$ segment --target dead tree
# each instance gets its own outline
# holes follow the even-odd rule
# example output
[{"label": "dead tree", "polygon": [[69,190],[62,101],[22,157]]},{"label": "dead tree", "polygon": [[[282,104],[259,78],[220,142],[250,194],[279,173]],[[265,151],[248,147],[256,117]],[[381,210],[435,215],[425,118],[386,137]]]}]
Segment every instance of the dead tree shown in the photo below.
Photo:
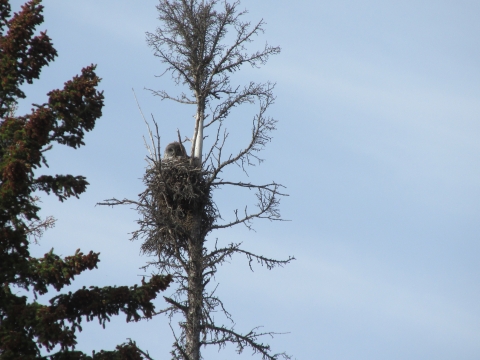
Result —
[{"label": "dead tree", "polygon": [[[254,25],[241,20],[247,11],[238,11],[239,2],[228,3],[215,0],[161,0],[157,7],[162,25],[153,33],[147,33],[147,41],[178,85],[183,85],[189,90],[175,96],[163,91],[153,91],[159,98],[196,106],[194,133],[191,139],[191,154],[161,160],[160,139],[158,132],[149,134],[151,141],[149,163],[144,179],[146,189],[136,201],[112,199],[104,201],[104,205],[134,204],[140,214],[139,229],[134,232],[132,238],[143,240],[142,253],[154,255],[157,260],[148,264],[156,267],[160,273],[172,274],[177,287],[173,295],[165,298],[169,306],[160,312],[170,315],[181,314],[184,320],[180,324],[180,334],[174,334],[173,359],[201,360],[201,346],[217,345],[221,348],[229,343],[237,345],[238,354],[248,347],[266,359],[291,358],[284,353],[273,354],[269,345],[260,342],[263,336],[275,334],[271,332],[260,332],[257,327],[244,334],[236,332],[232,319],[213,289],[207,288],[219,266],[236,254],[246,255],[251,264],[256,261],[270,269],[287,264],[295,258],[276,260],[244,250],[239,243],[221,245],[206,238],[212,231],[241,224],[251,228],[251,222],[256,219],[282,220],[278,208],[283,186],[274,182],[258,185],[248,182],[228,181],[219,176],[227,166],[236,164],[242,168],[262,161],[257,154],[271,139],[271,132],[275,130],[276,120],[266,116],[266,110],[274,103],[273,83],[261,84],[250,82],[245,86],[232,86],[230,76],[244,65],[256,67],[265,63],[270,56],[280,53],[280,48],[267,45],[260,51],[248,54],[246,46],[257,35],[263,32],[263,20]],[[228,135],[224,123],[232,109],[243,104],[258,104],[258,111],[254,117],[250,140],[246,147],[234,154],[225,155],[223,151]],[[212,197],[212,192],[229,186],[256,190],[257,209],[251,213],[246,207],[244,212],[235,211],[232,221],[223,221]],[[211,129],[215,140],[203,157],[203,143],[205,132]],[[221,311],[232,322],[231,326],[216,324],[212,314]],[[227,44],[224,37],[229,29],[234,31],[233,43]]]}]

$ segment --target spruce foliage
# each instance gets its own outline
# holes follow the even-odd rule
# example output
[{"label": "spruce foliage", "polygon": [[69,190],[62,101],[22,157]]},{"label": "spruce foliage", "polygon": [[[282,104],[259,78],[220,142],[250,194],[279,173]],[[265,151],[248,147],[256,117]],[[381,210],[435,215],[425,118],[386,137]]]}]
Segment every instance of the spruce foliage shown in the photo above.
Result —
[{"label": "spruce foliage", "polygon": [[[128,321],[138,321],[143,317],[150,318],[154,312],[152,301],[159,291],[165,290],[171,281],[171,276],[154,276],[139,286],[99,287],[93,286],[53,297],[47,306],[17,294],[19,288],[32,292],[35,298],[46,293],[50,286],[59,291],[83,271],[97,268],[99,253],[90,252],[85,254],[78,249],[74,255],[61,258],[51,251],[42,258],[30,257],[29,246],[33,238],[37,239],[53,222],[52,218],[40,219],[37,193],[42,191],[56,195],[61,202],[72,196],[77,197],[85,191],[88,183],[85,177],[72,175],[36,176],[37,171],[47,164],[45,153],[56,143],[75,148],[82,146],[85,133],[93,129],[97,119],[101,117],[104,97],[102,92],[97,90],[100,79],[95,72],[95,64],[82,69],[81,74],[66,82],[64,88],[48,92],[48,102],[34,106],[30,114],[19,116],[15,114],[17,101],[26,97],[21,87],[39,78],[42,67],[53,61],[57,54],[46,32],[35,35],[36,27],[43,22],[41,0],[32,0],[23,5],[20,11],[12,15],[9,0],[0,0],[0,360],[13,359],[150,359],[149,355],[138,348],[133,341],[120,345],[113,351],[101,351],[88,356],[76,350],[76,331],[82,330],[81,321],[97,319],[104,326],[111,316],[124,312]],[[47,356],[41,356],[40,348],[57,352]]]}]

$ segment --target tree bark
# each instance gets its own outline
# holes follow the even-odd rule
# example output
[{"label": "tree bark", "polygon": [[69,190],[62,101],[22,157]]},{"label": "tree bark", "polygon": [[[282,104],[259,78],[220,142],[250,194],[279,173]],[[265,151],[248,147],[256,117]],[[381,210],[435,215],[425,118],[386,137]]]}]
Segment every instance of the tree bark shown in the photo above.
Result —
[{"label": "tree bark", "polygon": [[197,95],[197,103],[196,122],[193,139],[192,146],[192,154],[197,166],[201,166],[202,162],[203,142],[203,133],[205,113],[205,99],[203,99]]},{"label": "tree bark", "polygon": [[[157,266],[167,273],[173,270],[179,287],[175,294],[180,301],[168,301],[172,306],[164,311],[170,314],[180,313],[185,316],[180,337],[175,336],[175,359],[188,360],[197,360],[201,359],[200,346],[205,345],[217,345],[221,348],[228,343],[237,344],[237,353],[242,353],[245,347],[250,347],[265,360],[288,359],[287,354],[271,354],[270,347],[256,340],[262,336],[271,336],[275,333],[259,333],[254,329],[245,335],[235,332],[234,327],[216,326],[211,315],[217,309],[230,320],[230,316],[213,290],[208,292],[207,284],[214,276],[218,267],[235,253],[246,255],[250,262],[256,261],[271,268],[289,263],[293,258],[286,260],[274,260],[239,249],[240,244],[232,244],[212,250],[208,249],[206,235],[212,230],[243,224],[251,229],[250,221],[257,218],[281,220],[277,207],[279,203],[278,196],[284,196],[278,191],[281,185],[275,184],[256,185],[224,181],[218,177],[225,167],[234,164],[243,167],[262,161],[257,154],[271,139],[269,132],[275,129],[276,120],[265,116],[265,111],[274,101],[272,83],[258,84],[252,81],[244,87],[230,85],[230,74],[236,72],[244,65],[258,67],[266,62],[269,56],[280,53],[280,48],[267,45],[262,49],[249,54],[247,46],[255,36],[263,32],[263,20],[253,25],[240,19],[247,11],[237,11],[240,0],[159,0],[158,11],[162,26],[158,28],[155,34],[147,33],[149,45],[155,49],[155,53],[167,67],[166,72],[171,72],[176,83],[186,85],[190,93],[173,96],[164,91],[152,92],[160,97],[195,106],[195,125],[191,142],[190,174],[201,172],[203,186],[196,183],[178,184],[182,190],[174,195],[178,204],[185,200],[190,204],[190,198],[184,196],[184,185],[195,187],[209,197],[206,204],[188,207],[190,216],[186,229],[189,243],[185,244],[185,233],[181,234],[181,251],[171,253],[170,238],[159,236],[157,220],[159,211],[154,196],[142,200],[139,206],[147,219],[133,237],[138,238],[148,233],[148,251],[157,252],[159,259]],[[245,207],[244,217],[235,209],[233,221],[219,224],[218,220],[223,220],[210,196],[210,191],[218,185],[230,185],[257,190],[258,211],[252,213]],[[228,136],[226,129],[222,127],[231,110],[241,104],[260,104],[259,112],[253,116],[252,138],[245,148],[224,158],[223,147]],[[216,133],[210,140],[203,159],[204,126],[208,127],[215,122],[218,126]],[[174,234],[176,224],[169,224],[170,214],[165,211],[164,227]],[[158,183],[152,183],[147,175],[146,182],[156,195]],[[233,30],[233,42],[229,44],[230,37],[225,38],[229,29]],[[163,247],[149,247],[157,241]],[[205,162],[207,169],[201,170]]]},{"label": "tree bark", "polygon": [[189,242],[189,251],[188,288],[188,304],[186,336],[186,353],[188,357],[186,360],[200,360],[200,344],[201,322],[203,298],[203,246],[204,240],[201,231],[201,218],[200,214],[196,214],[194,219],[195,223]]}]

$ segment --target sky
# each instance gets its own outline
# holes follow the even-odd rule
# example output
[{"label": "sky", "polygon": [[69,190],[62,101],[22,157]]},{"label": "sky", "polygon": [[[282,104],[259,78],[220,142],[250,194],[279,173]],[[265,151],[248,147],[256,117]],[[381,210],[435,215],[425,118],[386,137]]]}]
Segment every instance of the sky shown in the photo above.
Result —
[{"label": "sky", "polygon": [[[255,232],[239,227],[211,234],[222,243],[242,241],[246,249],[280,259],[295,256],[296,260],[286,267],[270,271],[257,265],[252,273],[245,258],[238,257],[222,267],[217,275],[218,291],[241,333],[261,324],[263,330],[284,333],[268,340],[274,352],[285,352],[297,359],[354,360],[413,359],[478,359],[480,355],[480,186],[480,29],[478,1],[395,1],[242,0],[240,8],[250,11],[244,18],[254,23],[264,18],[266,31],[251,44],[252,52],[267,43],[283,49],[260,69],[244,68],[233,78],[241,85],[247,81],[275,82],[276,101],[268,113],[280,122],[262,156],[265,162],[248,170],[248,180],[259,183],[275,181],[284,185],[289,196],[282,199],[281,214],[288,222],[255,222]],[[158,77],[165,69],[145,42],[145,34],[159,27],[154,0],[137,1],[45,0],[45,21],[39,29],[46,29],[60,55],[33,84],[24,88],[28,98],[20,104],[19,115],[28,111],[33,103],[44,103],[48,91],[61,87],[85,66],[95,62],[105,97],[104,114],[93,131],[86,136],[86,146],[74,151],[57,145],[47,156],[50,167],[38,173],[85,175],[91,186],[80,198],[60,203],[51,197],[42,196],[42,215],[53,215],[58,221],[31,250],[38,257],[53,248],[58,255],[69,256],[77,250],[101,252],[99,269],[79,275],[69,290],[91,285],[134,285],[145,273],[139,268],[151,259],[139,254],[140,243],[128,241],[138,215],[133,208],[95,206],[98,202],[113,197],[135,199],[143,189],[142,178],[146,166],[143,139],[147,132],[133,95],[134,89],[144,114],[157,120],[163,145],[176,139],[177,127],[185,137],[193,133],[193,109],[158,99],[145,88],[181,92],[168,75]],[[130,338],[157,359],[168,359],[173,340],[167,317],[127,324],[121,315],[102,328],[96,322],[86,323],[78,338],[81,351],[111,349]],[[226,124],[231,133],[230,149],[239,149],[248,139],[252,108],[236,110]],[[213,195],[226,219],[233,216],[234,208],[243,208],[253,194],[221,191]],[[202,350],[205,358],[210,360],[252,358],[249,349],[239,356],[229,347],[219,352],[215,348]],[[235,180],[244,176],[234,167],[224,176]],[[159,310],[166,304],[161,295],[155,304]],[[12,5],[16,12],[23,1],[13,0]]]}]

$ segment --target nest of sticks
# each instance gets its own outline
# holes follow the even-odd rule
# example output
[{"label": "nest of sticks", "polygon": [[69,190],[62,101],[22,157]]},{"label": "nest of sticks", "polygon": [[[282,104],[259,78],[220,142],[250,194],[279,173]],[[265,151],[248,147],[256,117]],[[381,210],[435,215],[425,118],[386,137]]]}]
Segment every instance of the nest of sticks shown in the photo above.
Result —
[{"label": "nest of sticks", "polygon": [[189,159],[184,157],[178,157],[164,160],[147,170],[144,179],[147,189],[140,196],[140,201],[144,204],[143,211],[143,230],[147,232],[141,248],[144,253],[155,254],[172,255],[188,247],[189,242],[204,239],[216,217],[215,207],[211,198],[211,187],[207,181],[208,173],[202,169],[191,165]]}]

